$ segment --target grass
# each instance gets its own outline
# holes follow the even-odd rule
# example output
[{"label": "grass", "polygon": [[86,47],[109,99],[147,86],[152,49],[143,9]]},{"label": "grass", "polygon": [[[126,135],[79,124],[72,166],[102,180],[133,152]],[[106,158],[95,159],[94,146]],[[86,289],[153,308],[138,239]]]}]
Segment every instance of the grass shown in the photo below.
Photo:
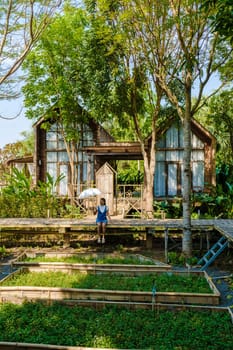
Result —
[{"label": "grass", "polygon": [[129,257],[120,255],[108,255],[104,256],[90,255],[83,256],[79,255],[72,255],[74,256],[66,257],[53,257],[39,256],[32,258],[28,257],[22,260],[22,261],[29,262],[54,262],[75,263],[82,263],[89,264],[87,263],[104,264],[125,264],[150,265],[154,265],[153,261],[147,260],[142,260],[136,257],[130,256]]},{"label": "grass", "polygon": [[47,306],[37,303],[26,303],[22,305],[4,304],[0,305],[0,341],[11,342],[21,342],[73,346],[131,349],[182,350],[229,350],[233,349],[232,325],[229,314],[209,311],[198,312],[192,311],[182,311],[178,312],[164,311],[154,312],[150,310],[131,310],[114,307],[107,307],[102,310],[96,310],[91,308],[75,306],[71,308],[58,304]]},{"label": "grass", "polygon": [[73,288],[101,289],[110,290],[148,291],[151,291],[154,283],[157,291],[169,292],[212,293],[207,281],[203,276],[193,275],[186,276],[176,275],[169,272],[168,273],[143,275],[132,277],[107,273],[99,275],[85,274],[78,272],[69,274],[60,272],[49,271],[51,272],[27,272],[13,276],[11,279],[8,279],[1,284],[1,286],[33,286],[50,287]]}]

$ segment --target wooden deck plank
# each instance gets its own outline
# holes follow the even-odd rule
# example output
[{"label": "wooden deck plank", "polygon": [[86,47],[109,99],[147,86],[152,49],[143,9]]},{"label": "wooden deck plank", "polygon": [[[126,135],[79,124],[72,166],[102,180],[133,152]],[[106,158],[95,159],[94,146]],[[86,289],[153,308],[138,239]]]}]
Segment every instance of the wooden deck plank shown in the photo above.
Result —
[{"label": "wooden deck plank", "polygon": [[[29,228],[32,232],[38,229],[53,229],[58,231],[63,228],[70,230],[81,229],[88,230],[88,228],[92,229],[96,226],[95,217],[90,217],[88,218],[82,219],[44,218],[0,218],[0,231],[4,232],[8,229],[25,230],[26,232]],[[125,219],[113,218],[108,225],[109,228],[131,228],[152,229],[165,229],[169,228],[174,229],[182,229],[183,225],[183,219],[177,219]],[[220,219],[212,220],[201,219],[197,220],[192,220],[192,229],[216,229],[221,234],[227,237],[231,241],[233,241],[233,220],[227,219]]]}]

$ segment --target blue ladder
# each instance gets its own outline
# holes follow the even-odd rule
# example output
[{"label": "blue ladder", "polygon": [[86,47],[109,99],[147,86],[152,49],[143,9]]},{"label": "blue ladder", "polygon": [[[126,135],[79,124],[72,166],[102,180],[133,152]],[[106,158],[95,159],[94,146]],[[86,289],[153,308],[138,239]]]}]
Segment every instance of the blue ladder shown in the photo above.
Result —
[{"label": "blue ladder", "polygon": [[206,269],[223,251],[228,245],[228,241],[226,237],[222,236],[209,250],[198,262],[197,264],[200,265],[204,264],[201,268],[200,270],[202,271]]}]

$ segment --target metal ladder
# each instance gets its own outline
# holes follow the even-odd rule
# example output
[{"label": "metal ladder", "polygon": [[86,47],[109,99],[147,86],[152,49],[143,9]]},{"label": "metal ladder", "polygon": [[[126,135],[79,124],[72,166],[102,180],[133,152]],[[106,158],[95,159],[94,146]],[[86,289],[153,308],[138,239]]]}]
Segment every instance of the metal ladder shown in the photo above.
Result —
[{"label": "metal ladder", "polygon": [[202,271],[206,269],[220,254],[228,245],[228,241],[226,237],[222,236],[209,250],[198,262],[198,263],[196,264],[201,265],[204,263],[200,270]]}]

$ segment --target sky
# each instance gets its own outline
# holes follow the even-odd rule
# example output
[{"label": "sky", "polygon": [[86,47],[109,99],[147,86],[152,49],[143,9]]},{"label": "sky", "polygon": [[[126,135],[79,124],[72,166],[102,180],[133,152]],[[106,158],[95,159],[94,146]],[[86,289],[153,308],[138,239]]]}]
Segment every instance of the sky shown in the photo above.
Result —
[{"label": "sky", "polygon": [[[23,139],[23,136],[20,134],[24,131],[28,131],[32,130],[33,121],[26,118],[24,109],[22,111],[23,105],[23,98],[21,97],[20,99],[8,101],[0,100],[0,115],[6,118],[10,118],[16,116],[21,111],[20,116],[13,120],[7,120],[0,118],[0,149],[4,147],[6,144],[15,142]],[[218,86],[219,82],[218,78],[214,77],[210,81],[206,90],[204,92],[209,93],[212,91]]]},{"label": "sky", "polygon": [[24,131],[31,131],[33,122],[25,117],[23,107],[23,101],[21,97],[20,99],[8,101],[0,100],[0,116],[3,116],[5,118],[10,118],[20,115],[15,119],[11,120],[7,120],[0,118],[0,148],[3,148],[6,144],[15,142],[23,139],[23,135],[19,135]]}]

